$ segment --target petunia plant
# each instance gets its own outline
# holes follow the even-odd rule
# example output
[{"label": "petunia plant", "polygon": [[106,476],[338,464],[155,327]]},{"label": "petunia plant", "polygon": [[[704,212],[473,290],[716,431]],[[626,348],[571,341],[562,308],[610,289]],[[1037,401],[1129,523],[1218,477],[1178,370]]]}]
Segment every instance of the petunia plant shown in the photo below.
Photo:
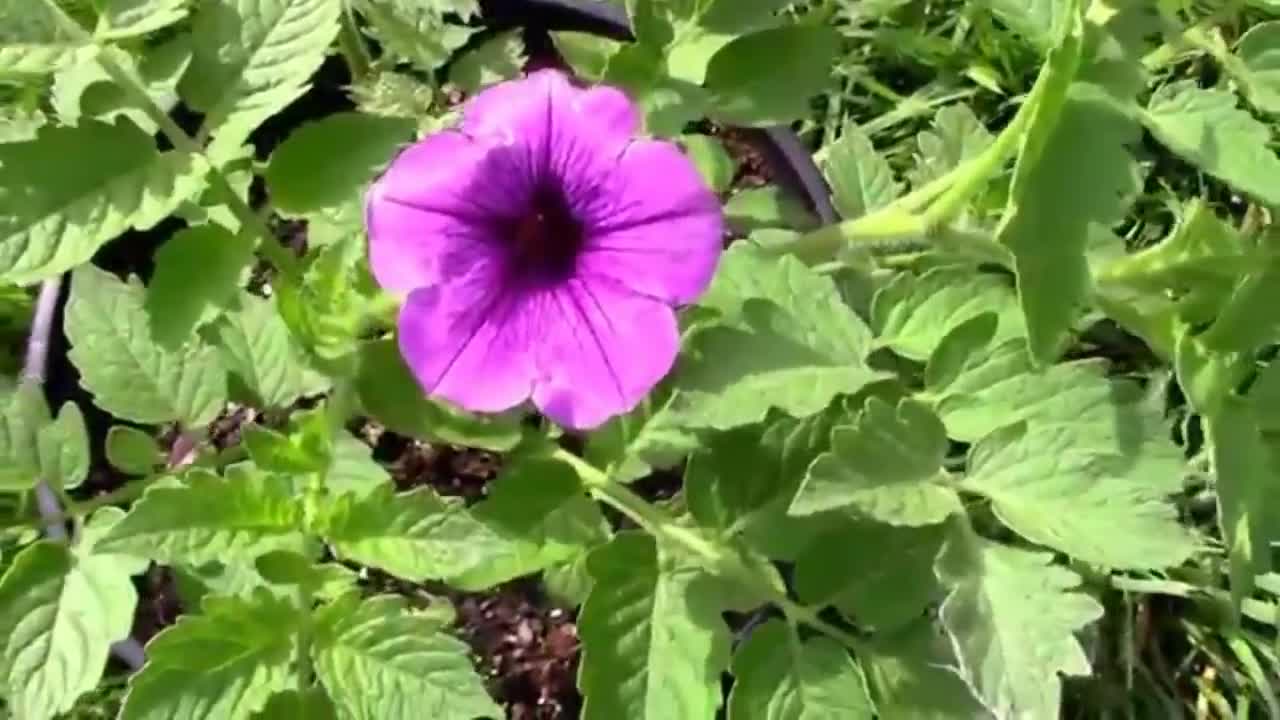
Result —
[{"label": "petunia plant", "polygon": [[1280,280],[1271,214],[1280,206],[1280,167],[1271,127],[1280,106],[1280,9],[1272,2],[995,2],[710,0],[0,0],[0,335],[8,349],[0,389],[0,718],[162,720],[582,718],[596,720],[1046,719],[1061,717],[1277,717],[1280,477]]}]

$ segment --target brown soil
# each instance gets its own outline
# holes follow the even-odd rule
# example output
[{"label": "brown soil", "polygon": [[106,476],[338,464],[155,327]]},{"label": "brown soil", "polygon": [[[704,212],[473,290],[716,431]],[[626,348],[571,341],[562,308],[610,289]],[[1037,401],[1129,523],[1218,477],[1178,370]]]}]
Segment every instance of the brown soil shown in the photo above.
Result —
[{"label": "brown soil", "polygon": [[579,643],[575,613],[551,605],[535,580],[518,580],[482,594],[454,596],[459,616],[458,634],[471,645],[480,660],[480,671],[486,678],[491,693],[503,707],[511,720],[565,720],[578,717],[582,702],[576,688]]}]

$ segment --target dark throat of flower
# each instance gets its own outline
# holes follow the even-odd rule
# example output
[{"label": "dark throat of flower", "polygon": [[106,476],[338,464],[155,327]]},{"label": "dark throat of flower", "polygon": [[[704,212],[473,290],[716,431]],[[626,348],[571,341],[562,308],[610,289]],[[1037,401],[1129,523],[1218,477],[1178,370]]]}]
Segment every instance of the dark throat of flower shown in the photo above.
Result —
[{"label": "dark throat of flower", "polygon": [[514,256],[512,270],[523,279],[545,282],[558,282],[573,276],[584,241],[583,225],[573,212],[562,189],[556,183],[545,183],[535,190],[528,208],[516,222],[512,231]]}]

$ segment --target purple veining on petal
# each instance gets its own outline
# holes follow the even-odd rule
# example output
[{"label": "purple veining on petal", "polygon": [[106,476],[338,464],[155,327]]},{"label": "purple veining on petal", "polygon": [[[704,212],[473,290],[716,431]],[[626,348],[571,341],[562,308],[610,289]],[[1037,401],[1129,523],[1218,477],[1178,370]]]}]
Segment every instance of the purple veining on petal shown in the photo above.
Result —
[{"label": "purple veining on petal", "polygon": [[572,429],[589,429],[633,408],[672,368],[679,346],[675,306],[695,300],[708,286],[720,254],[724,224],[719,202],[689,161],[673,144],[635,137],[640,115],[623,93],[610,87],[578,88],[559,72],[547,70],[484,90],[465,105],[460,128],[431,135],[404,151],[370,190],[365,206],[373,275],[386,290],[408,294],[399,319],[399,348],[425,391],[476,412],[499,412],[529,400],[554,421]]}]

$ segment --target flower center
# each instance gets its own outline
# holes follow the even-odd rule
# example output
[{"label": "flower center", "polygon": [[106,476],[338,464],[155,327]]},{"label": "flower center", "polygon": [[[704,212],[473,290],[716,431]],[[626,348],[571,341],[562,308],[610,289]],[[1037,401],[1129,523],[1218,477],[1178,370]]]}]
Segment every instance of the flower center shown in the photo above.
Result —
[{"label": "flower center", "polygon": [[570,208],[562,190],[551,183],[535,189],[529,208],[516,223],[513,231],[516,267],[522,274],[531,274],[540,279],[562,280],[572,275],[584,239],[582,225]]}]

